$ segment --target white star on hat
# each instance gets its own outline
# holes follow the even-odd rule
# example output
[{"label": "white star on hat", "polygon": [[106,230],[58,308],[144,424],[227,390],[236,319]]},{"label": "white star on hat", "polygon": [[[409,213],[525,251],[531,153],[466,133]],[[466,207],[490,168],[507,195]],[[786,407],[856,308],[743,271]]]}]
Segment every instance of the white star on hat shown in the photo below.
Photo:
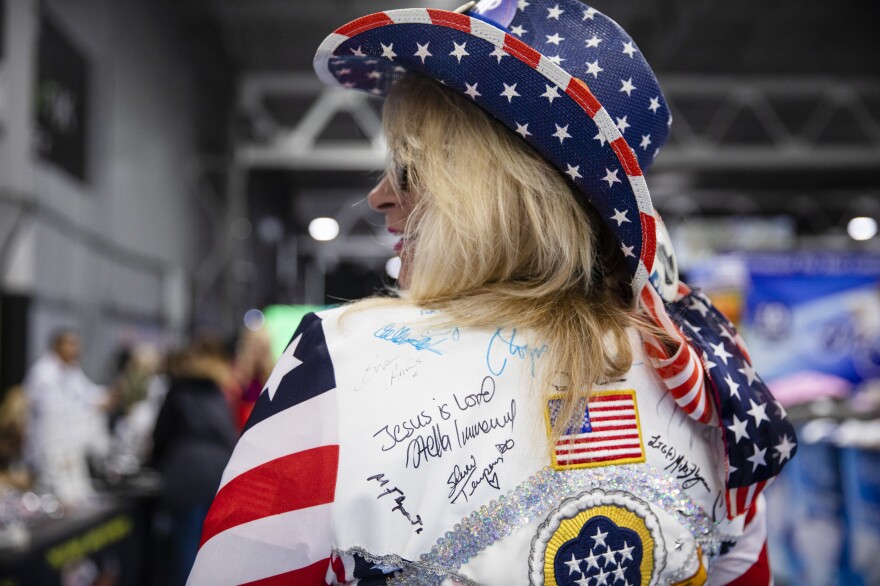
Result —
[{"label": "white star on hat", "polygon": [[639,146],[644,149],[642,150],[647,150],[647,147],[652,143],[650,139],[650,134],[647,135],[642,135],[642,139],[640,144]]},{"label": "white star on hat", "polygon": [[270,401],[273,399],[283,378],[289,373],[303,363],[303,362],[294,356],[303,334],[300,334],[288,345],[277,364],[271,373],[265,385],[263,390],[268,394]]},{"label": "white star on hat", "polygon": [[366,55],[362,50],[362,49],[361,45],[356,49],[352,48],[351,51],[354,56],[363,57],[367,56]]},{"label": "white star on hat", "polygon": [[631,257],[635,258],[635,255],[633,251],[634,250],[634,246],[626,246],[625,244],[621,244],[621,250],[623,253],[625,257]]},{"label": "white star on hat", "polygon": [[560,97],[557,87],[545,84],[546,90],[544,94],[541,94],[541,97],[546,97],[551,104],[554,99]]},{"label": "white star on hat", "polygon": [[650,110],[654,113],[660,108],[659,97],[660,96],[653,98],[650,99],[650,104],[648,108]]},{"label": "white star on hat", "polygon": [[517,127],[516,132],[524,138],[533,134],[528,131],[528,123],[521,125],[520,123],[516,122]]},{"label": "white star on hat", "polygon": [[523,11],[529,6],[530,6],[530,3],[525,0],[518,0],[518,10]]},{"label": "white star on hat", "polygon": [[382,56],[392,61],[397,55],[393,50],[393,42],[387,46],[383,43],[380,43],[382,47]]},{"label": "white star on hat", "polygon": [[562,127],[555,123],[556,128],[556,132],[551,135],[558,138],[559,138],[561,144],[563,143],[565,138],[571,138],[571,136],[567,130],[569,125]]},{"label": "white star on hat", "polygon": [[747,420],[739,420],[737,416],[734,413],[733,418],[733,423],[726,428],[731,431],[735,434],[735,444],[739,442],[743,437],[750,440],[747,430]]},{"label": "white star on hat", "polygon": [[502,47],[496,46],[494,50],[489,55],[496,57],[499,64],[503,58],[509,55],[504,51]]},{"label": "white star on hat", "polygon": [[414,54],[414,56],[420,57],[423,64],[424,64],[427,57],[433,56],[428,49],[430,42],[427,42],[423,45],[417,42],[418,49]]},{"label": "white star on hat", "polygon": [[594,34],[592,38],[586,40],[586,47],[589,48],[597,48],[602,41],[603,40]]},{"label": "white star on hat", "polygon": [[597,61],[591,62],[586,62],[587,68],[586,74],[590,74],[594,75],[594,78],[598,78],[598,74],[604,70],[599,65],[598,59]]},{"label": "white star on hat", "polygon": [[368,78],[377,80],[381,78],[382,77],[382,73],[377,70],[373,70],[375,71],[370,71],[367,75]]},{"label": "white star on hat", "polygon": [[342,76],[351,74],[352,70],[353,69],[347,68],[341,68],[343,69],[339,69],[336,73],[337,76]]},{"label": "white star on hat", "polygon": [[627,214],[628,210],[621,211],[614,207],[615,214],[610,218],[617,222],[619,227],[625,222],[631,223],[631,220],[627,218]]},{"label": "white star on hat", "polygon": [[450,56],[455,56],[460,64],[462,57],[471,55],[466,51],[466,42],[463,42],[460,46],[457,42],[453,41],[454,46],[454,50],[450,54]]},{"label": "white star on hat", "polygon": [[583,177],[579,172],[579,166],[572,166],[566,163],[567,169],[565,172],[567,174],[574,180],[578,179]]},{"label": "white star on hat", "polygon": [[560,9],[558,4],[552,8],[548,8],[548,14],[547,19],[553,18],[554,19],[559,20],[559,16],[564,13],[564,10]]},{"label": "white star on hat", "polygon": [[582,20],[588,20],[586,19],[592,20],[594,19],[594,15],[598,13],[597,9],[591,8],[590,8],[584,11]]},{"label": "white star on hat", "polygon": [[606,142],[606,138],[604,136],[600,131],[594,138],[595,140],[599,140],[600,142],[600,146],[604,146]]},{"label": "white star on hat", "polygon": [[546,43],[554,44],[558,46],[559,45],[561,41],[566,40],[557,33],[552,34],[554,35],[546,35],[547,39]]},{"label": "white star on hat", "polygon": [[620,131],[623,135],[628,127],[632,126],[627,122],[627,114],[621,118],[616,118],[617,120],[616,126]]},{"label": "white star on hat", "polygon": [[631,40],[630,42],[624,43],[623,46],[623,53],[628,55],[631,59],[633,56],[636,51],[636,50]]},{"label": "white star on hat", "polygon": [[555,55],[557,56],[547,56],[546,59],[558,65],[561,65],[561,62],[567,60],[559,55]]},{"label": "white star on hat", "polygon": [[518,36],[521,36],[527,32],[528,32],[528,30],[523,28],[520,24],[515,26],[511,27],[510,32]]},{"label": "white star on hat", "polygon": [[607,182],[610,188],[615,183],[622,182],[617,176],[619,169],[616,169],[612,172],[610,169],[606,168],[606,176],[601,179]]},{"label": "white star on hat", "polygon": [[637,89],[632,83],[632,79],[631,77],[627,80],[621,80],[622,86],[619,91],[627,93],[627,96],[630,97],[633,90]]},{"label": "white star on hat", "polygon": [[464,93],[474,99],[478,96],[482,96],[477,90],[478,81],[472,85],[467,83],[465,83],[467,89],[466,89]]},{"label": "white star on hat", "polygon": [[517,83],[510,85],[503,83],[505,90],[499,95],[506,97],[510,103],[514,97],[518,97],[521,95],[516,92]]}]

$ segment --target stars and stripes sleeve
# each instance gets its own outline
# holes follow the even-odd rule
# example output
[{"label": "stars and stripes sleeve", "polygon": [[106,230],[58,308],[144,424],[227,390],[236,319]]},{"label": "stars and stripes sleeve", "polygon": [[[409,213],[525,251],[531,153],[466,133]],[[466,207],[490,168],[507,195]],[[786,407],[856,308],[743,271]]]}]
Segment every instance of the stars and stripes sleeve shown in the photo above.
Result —
[{"label": "stars and stripes sleeve", "polygon": [[746,513],[744,531],[733,546],[723,552],[715,562],[708,582],[709,586],[764,586],[773,584],[767,549],[766,502],[763,495],[760,495],[750,510]]},{"label": "stars and stripes sleeve", "polygon": [[219,489],[205,521],[200,549],[188,581],[188,586],[259,585],[297,584],[306,586],[324,584],[333,573],[331,546],[333,541],[332,510],[336,485],[339,449],[336,410],[335,376],[320,318],[313,313],[303,319],[263,389],[223,475]]}]

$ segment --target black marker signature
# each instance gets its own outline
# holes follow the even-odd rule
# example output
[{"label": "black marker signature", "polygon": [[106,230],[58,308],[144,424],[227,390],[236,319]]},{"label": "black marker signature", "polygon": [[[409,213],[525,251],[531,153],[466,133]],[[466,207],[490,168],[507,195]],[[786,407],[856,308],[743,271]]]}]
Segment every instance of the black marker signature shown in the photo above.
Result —
[{"label": "black marker signature", "polygon": [[477,465],[475,456],[471,455],[469,461],[463,466],[455,465],[446,481],[450,491],[447,496],[453,505],[462,495],[466,502],[484,482],[496,490],[500,490],[500,482],[495,467],[504,461],[503,455],[498,457],[477,474]]},{"label": "black marker signature", "polygon": [[[414,531],[418,534],[423,531],[423,524],[420,515],[416,514],[414,520],[411,514],[404,508],[403,504],[406,499],[406,495],[397,486],[386,489],[375,498],[379,499],[391,494],[397,493],[400,496],[394,497],[395,506],[390,510],[393,512],[398,511],[412,526],[419,525],[420,527]],[[385,487],[390,481],[385,478],[384,473],[380,473],[367,478],[367,481],[374,480],[378,482],[381,487]]]},{"label": "black marker signature", "polygon": [[707,482],[702,475],[700,467],[698,465],[690,463],[684,455],[679,453],[674,447],[660,440],[659,434],[652,437],[647,446],[657,449],[666,459],[669,463],[664,469],[673,472],[678,480],[682,480],[682,488],[689,489],[700,483],[708,492],[711,492]]}]

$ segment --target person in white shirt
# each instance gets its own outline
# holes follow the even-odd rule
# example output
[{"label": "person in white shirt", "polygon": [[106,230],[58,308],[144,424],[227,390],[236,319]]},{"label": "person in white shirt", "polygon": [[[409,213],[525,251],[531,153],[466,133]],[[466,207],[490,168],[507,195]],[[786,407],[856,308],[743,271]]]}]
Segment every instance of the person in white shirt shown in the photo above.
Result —
[{"label": "person in white shirt", "polygon": [[103,411],[107,404],[107,391],[89,379],[80,366],[81,338],[74,329],[64,328],[56,331],[51,337],[50,350],[36,361],[27,373],[24,384],[28,405],[28,424],[24,446],[25,461],[35,474],[37,486],[55,493],[68,504],[76,504],[91,495],[86,459],[89,454],[98,456],[106,451],[108,435]]}]

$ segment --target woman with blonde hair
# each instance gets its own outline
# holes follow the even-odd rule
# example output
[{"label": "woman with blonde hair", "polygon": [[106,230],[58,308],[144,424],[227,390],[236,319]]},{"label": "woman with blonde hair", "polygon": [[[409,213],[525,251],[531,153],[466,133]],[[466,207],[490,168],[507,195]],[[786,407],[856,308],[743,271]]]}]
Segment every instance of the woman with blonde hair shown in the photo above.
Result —
[{"label": "woman with blonde hair", "polygon": [[668,135],[670,115],[653,74],[630,38],[614,21],[575,0],[516,2],[485,0],[452,11],[413,9],[371,14],[337,29],[318,50],[315,69],[323,80],[386,96],[384,119],[389,151],[388,171],[367,199],[399,240],[401,268],[396,297],[373,299],[305,317],[266,384],[223,477],[205,526],[190,584],[769,584],[762,490],[795,452],[795,436],[782,411],[754,372],[741,338],[704,297],[678,282],[671,248],[641,176]]}]

